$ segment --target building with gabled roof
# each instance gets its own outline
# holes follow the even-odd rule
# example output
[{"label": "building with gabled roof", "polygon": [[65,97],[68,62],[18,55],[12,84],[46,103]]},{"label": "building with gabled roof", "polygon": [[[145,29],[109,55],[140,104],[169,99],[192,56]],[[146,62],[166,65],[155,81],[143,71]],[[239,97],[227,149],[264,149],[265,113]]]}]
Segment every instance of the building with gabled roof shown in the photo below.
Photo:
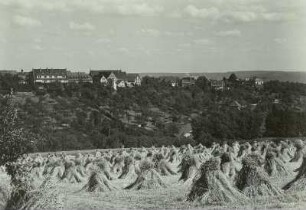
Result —
[{"label": "building with gabled roof", "polygon": [[128,73],[127,75],[126,73],[126,76],[125,80],[127,84],[136,86],[140,86],[141,84],[141,79],[139,75],[140,74],[132,73]]},{"label": "building with gabled roof", "polygon": [[67,78],[69,83],[93,83],[92,77],[88,74],[84,72],[75,72],[67,71]]},{"label": "building with gabled roof", "polygon": [[195,77],[191,76],[185,76],[187,77],[183,77],[181,80],[181,86],[184,87],[195,85],[196,79]]},{"label": "building with gabled roof", "polygon": [[225,88],[225,82],[222,80],[210,80],[211,88],[215,90],[219,90],[223,91]]},{"label": "building with gabled roof", "polygon": [[255,85],[257,86],[261,86],[265,83],[264,82],[263,80],[259,78],[255,78]]},{"label": "building with gabled roof", "polygon": [[119,87],[131,87],[137,85],[141,85],[141,79],[139,75],[137,74],[130,74],[125,72],[121,70],[90,70],[90,76],[92,76],[94,82],[96,83],[100,83],[106,85],[112,85],[116,84]]},{"label": "building with gabled roof", "polygon": [[34,84],[35,83],[51,83],[55,82],[64,83],[68,83],[67,74],[67,69],[59,69],[47,68],[43,69],[39,68],[40,69],[32,69],[32,75]]}]

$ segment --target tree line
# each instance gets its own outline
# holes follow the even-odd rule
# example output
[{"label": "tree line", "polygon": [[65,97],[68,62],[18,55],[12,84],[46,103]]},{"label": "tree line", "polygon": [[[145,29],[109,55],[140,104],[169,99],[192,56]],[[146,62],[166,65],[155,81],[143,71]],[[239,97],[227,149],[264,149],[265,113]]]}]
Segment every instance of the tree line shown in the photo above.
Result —
[{"label": "tree line", "polygon": [[[0,77],[0,89],[2,94],[8,94],[13,86],[15,91],[32,91],[35,95],[36,100],[26,99],[24,103],[18,104],[19,124],[28,130],[41,136],[44,140],[38,146],[37,150],[65,150],[76,149],[109,148],[125,146],[130,147],[173,145],[179,145],[187,143],[197,143],[208,144],[214,141],[227,141],[268,137],[283,137],[306,136],[305,106],[306,84],[274,81],[265,82],[262,88],[255,87],[249,83],[244,83],[234,75],[224,79],[228,87],[223,91],[217,91],[211,88],[209,80],[205,77],[199,77],[194,86],[184,87],[171,87],[171,81],[165,78],[143,77],[142,86],[130,88],[120,88],[116,91],[99,84],[81,83],[61,84],[57,83],[40,85],[23,85],[18,83],[18,78],[7,75]],[[192,124],[192,138],[186,138],[179,134],[183,124]],[[232,102],[237,102],[241,107],[232,106]]]}]

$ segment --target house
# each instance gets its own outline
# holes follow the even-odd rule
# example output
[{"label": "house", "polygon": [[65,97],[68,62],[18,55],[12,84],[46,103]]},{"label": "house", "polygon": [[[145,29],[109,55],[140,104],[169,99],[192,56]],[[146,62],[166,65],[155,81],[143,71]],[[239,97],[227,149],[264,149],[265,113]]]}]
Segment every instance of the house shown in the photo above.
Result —
[{"label": "house", "polygon": [[175,80],[171,80],[173,81],[169,81],[171,82],[171,86],[173,87],[177,87],[178,86],[178,82]]},{"label": "house", "polygon": [[124,76],[125,76],[126,73],[121,71],[122,70],[90,70],[90,72],[89,74],[92,78],[94,83],[100,83],[105,85],[112,84],[112,80],[113,81],[117,82],[116,81]]},{"label": "house", "polygon": [[117,87],[123,88],[126,87],[126,84],[124,80],[117,80],[116,84],[117,82]]},{"label": "house", "polygon": [[225,88],[225,82],[222,80],[210,80],[211,88],[215,90],[219,90],[223,91]]},{"label": "house", "polygon": [[73,72],[67,71],[67,78],[69,83],[81,83],[79,82],[88,83],[93,83],[92,77],[88,74],[87,74],[84,72]]},{"label": "house", "polygon": [[96,83],[100,83],[106,85],[116,85],[116,87],[130,87],[137,86],[141,85],[141,79],[139,75],[137,74],[130,74],[125,72],[121,70],[91,70],[90,72],[90,76],[92,76],[94,82]]},{"label": "house", "polygon": [[23,69],[21,71],[17,73],[17,76],[19,80],[18,83],[22,85],[29,84],[29,72],[24,72]]},{"label": "house", "polygon": [[55,82],[64,83],[68,83],[67,74],[67,69],[57,69],[49,68],[43,69],[39,68],[41,69],[32,69],[32,75],[34,84],[35,83],[51,83]]},{"label": "house", "polygon": [[139,74],[132,73],[128,73],[127,75],[126,73],[125,82],[126,82],[128,86],[140,86],[141,84],[141,79],[139,75]]},{"label": "house", "polygon": [[254,82],[255,80],[255,86],[261,86],[265,83],[264,82],[263,80],[259,78],[255,78]]},{"label": "house", "polygon": [[181,80],[181,85],[182,87],[186,87],[190,86],[195,85],[196,79],[197,78],[190,76],[186,76],[188,77],[183,77]]},{"label": "house", "polygon": [[181,80],[177,77],[171,76],[164,76],[159,78],[163,80],[161,81],[163,81],[167,83],[172,87],[177,87],[179,84],[179,80]]}]

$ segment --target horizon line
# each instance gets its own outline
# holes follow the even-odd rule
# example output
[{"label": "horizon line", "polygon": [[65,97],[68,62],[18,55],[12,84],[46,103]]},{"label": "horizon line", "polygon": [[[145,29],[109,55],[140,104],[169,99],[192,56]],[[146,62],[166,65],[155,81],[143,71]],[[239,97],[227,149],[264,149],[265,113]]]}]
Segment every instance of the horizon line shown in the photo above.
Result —
[{"label": "horizon line", "polygon": [[[192,74],[207,73],[211,74],[212,73],[221,73],[240,72],[250,72],[254,71],[259,72],[291,72],[302,73],[306,73],[306,71],[305,70],[287,69],[250,69],[234,70],[230,70],[210,71],[192,71],[194,72],[186,71],[185,72],[183,71],[176,72],[170,71],[155,71],[157,72],[152,71],[146,72],[142,72],[131,70],[125,70],[121,68],[119,68],[121,70],[126,72],[130,72],[142,74]],[[18,69],[0,69],[0,71],[19,71],[23,70],[25,72],[30,72],[34,69],[38,69],[37,68],[33,68],[30,70],[26,70],[22,68]],[[99,70],[99,68],[88,68],[87,70],[83,69],[79,71],[74,71],[77,72],[89,72],[92,70]],[[40,68],[43,69],[65,69],[68,71],[74,70],[76,69],[60,68],[51,68],[47,67],[45,68]],[[114,70],[118,70],[118,68],[115,69],[107,69],[107,70],[111,71]],[[106,69],[101,69],[101,70],[105,70]]]}]

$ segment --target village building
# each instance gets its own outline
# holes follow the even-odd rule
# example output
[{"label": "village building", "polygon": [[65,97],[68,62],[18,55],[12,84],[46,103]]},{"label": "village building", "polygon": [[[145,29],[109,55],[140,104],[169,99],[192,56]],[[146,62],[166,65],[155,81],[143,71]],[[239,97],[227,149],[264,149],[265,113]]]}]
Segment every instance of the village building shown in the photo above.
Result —
[{"label": "village building", "polygon": [[63,83],[68,83],[67,73],[67,69],[58,69],[48,68],[44,69],[38,68],[40,69],[32,69],[32,75],[34,84],[35,83],[52,83],[56,82]]},{"label": "village building", "polygon": [[23,69],[21,71],[17,73],[18,81],[19,84],[24,85],[29,84],[29,72],[24,72]]},{"label": "village building", "polygon": [[214,90],[219,90],[223,91],[225,88],[225,82],[222,80],[210,80],[211,88]]},{"label": "village building", "polygon": [[263,80],[259,78],[255,78],[255,85],[257,86],[261,86],[265,83],[264,82]]},{"label": "village building", "polygon": [[68,83],[93,83],[92,77],[88,74],[84,72],[75,72],[67,71],[67,75]]},{"label": "village building", "polygon": [[179,81],[180,81],[179,77],[168,76],[164,76],[159,78],[163,80],[162,81],[166,82],[167,83],[172,87],[175,87],[179,86]]},{"label": "village building", "polygon": [[128,73],[126,76],[125,81],[127,85],[127,86],[131,87],[129,86],[140,86],[141,84],[141,79],[139,75],[139,74],[132,73]]},{"label": "village building", "polygon": [[186,76],[188,77],[183,77],[181,80],[181,85],[182,87],[186,87],[190,86],[195,85],[196,79],[197,78],[190,76]]},{"label": "village building", "polygon": [[121,70],[90,70],[90,75],[95,83],[100,83],[106,85],[110,85],[118,87],[127,87],[140,86],[141,84],[141,79],[139,75],[137,74],[130,74],[125,72]]}]

